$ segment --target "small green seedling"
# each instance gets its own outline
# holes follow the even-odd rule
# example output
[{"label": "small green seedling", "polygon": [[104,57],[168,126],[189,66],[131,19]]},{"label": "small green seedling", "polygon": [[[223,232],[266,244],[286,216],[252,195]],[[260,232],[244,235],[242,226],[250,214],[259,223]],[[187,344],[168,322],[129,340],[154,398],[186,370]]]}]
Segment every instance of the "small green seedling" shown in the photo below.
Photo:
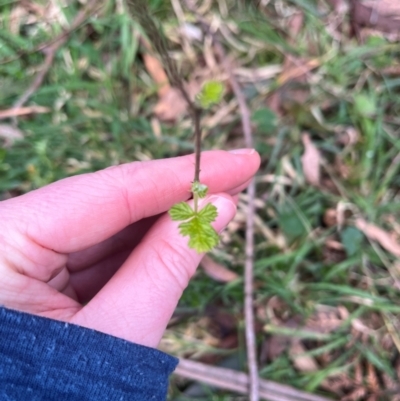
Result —
[{"label": "small green seedling", "polygon": [[[193,209],[185,202],[181,202],[173,206],[169,211],[172,221],[183,221],[179,226],[179,231],[182,236],[189,236],[189,247],[200,253],[208,252],[218,244],[219,240],[219,236],[211,224],[216,218],[218,214],[216,207],[210,203],[206,204],[202,209],[198,210],[198,205],[199,199],[204,198],[208,192],[208,187],[199,181],[200,166],[196,164],[195,171],[195,178],[192,184],[191,191],[193,194],[193,199],[194,205]],[[215,81],[209,81],[204,84],[201,91],[196,98],[196,104],[202,109],[207,109],[220,102],[224,92],[222,83]],[[196,156],[200,154],[200,146],[196,146]],[[200,163],[200,157],[196,157],[196,163]],[[200,143],[200,138],[196,138],[196,143]],[[195,134],[200,136],[200,131]]]},{"label": "small green seedling", "polygon": [[196,96],[196,100],[199,105],[202,109],[207,109],[214,105],[219,103],[222,99],[224,91],[224,87],[222,83],[218,81],[208,81],[203,84],[202,91]]},{"label": "small green seedling", "polygon": [[192,185],[192,189],[194,201],[194,206],[193,210],[186,202],[181,202],[175,205],[170,209],[169,213],[173,221],[183,221],[179,226],[180,234],[183,236],[189,236],[189,247],[200,253],[209,251],[217,245],[219,241],[219,236],[211,225],[218,215],[217,208],[210,203],[206,204],[202,209],[198,210],[198,200],[205,197],[208,189],[205,185],[195,181]]}]

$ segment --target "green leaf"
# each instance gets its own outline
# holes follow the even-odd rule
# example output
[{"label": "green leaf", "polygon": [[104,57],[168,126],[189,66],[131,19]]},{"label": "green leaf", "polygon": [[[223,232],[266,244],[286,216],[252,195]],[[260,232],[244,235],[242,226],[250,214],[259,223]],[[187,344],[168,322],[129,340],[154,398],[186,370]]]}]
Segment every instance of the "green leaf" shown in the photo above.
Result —
[{"label": "green leaf", "polygon": [[199,183],[201,182],[195,181],[192,185],[192,191],[195,195],[195,192],[200,198],[204,198],[206,195],[208,191],[208,187],[204,184]]},{"label": "green leaf", "polygon": [[185,236],[189,236],[189,247],[195,250],[200,253],[207,252],[209,251],[217,245],[219,241],[219,237],[218,235],[209,222],[205,221],[199,216],[195,216],[190,220],[179,225],[181,235]]},{"label": "green leaf", "polygon": [[276,129],[277,125],[277,115],[270,109],[266,107],[264,108],[259,109],[252,114],[252,120],[257,126],[258,130],[262,133],[269,133],[275,129]]},{"label": "green leaf", "polygon": [[200,93],[195,97],[200,106],[204,109],[208,108],[215,104],[218,104],[222,99],[224,91],[224,87],[222,83],[218,81],[209,81],[205,82]]},{"label": "green leaf", "polygon": [[217,208],[210,203],[206,204],[200,211],[196,212],[185,202],[182,202],[175,205],[170,209],[169,213],[173,221],[181,220],[185,221],[179,225],[180,234],[183,236],[189,236],[189,247],[196,250],[198,253],[208,252],[218,244],[219,240],[219,236],[211,225],[218,215]]},{"label": "green leaf", "polygon": [[177,204],[176,204],[169,210],[169,214],[170,214],[172,220],[177,221],[182,220],[186,220],[194,216],[194,212],[190,206],[185,202],[181,202]]},{"label": "green leaf", "polygon": [[213,222],[216,218],[218,214],[217,209],[213,204],[209,203],[207,205],[198,212],[198,216],[202,219],[201,220],[209,223]]},{"label": "green leaf", "polygon": [[361,250],[364,237],[361,231],[354,227],[346,227],[340,234],[342,244],[345,248],[346,252],[348,256],[352,256]]},{"label": "green leaf", "polygon": [[284,203],[280,208],[278,212],[278,221],[279,225],[287,238],[292,241],[298,238],[307,234],[307,229],[304,224],[297,211],[293,207],[290,203]]}]

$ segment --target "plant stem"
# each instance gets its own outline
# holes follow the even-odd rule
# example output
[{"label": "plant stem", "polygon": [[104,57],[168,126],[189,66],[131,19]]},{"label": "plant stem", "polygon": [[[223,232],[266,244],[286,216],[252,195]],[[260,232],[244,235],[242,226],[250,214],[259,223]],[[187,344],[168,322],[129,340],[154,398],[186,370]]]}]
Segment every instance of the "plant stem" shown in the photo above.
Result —
[{"label": "plant stem", "polygon": [[[147,5],[147,0],[126,0],[127,9],[133,18],[136,16],[143,29],[160,57],[164,67],[167,76],[172,86],[178,88],[186,102],[194,125],[195,147],[195,165],[194,182],[200,182],[201,140],[201,130],[200,125],[201,111],[191,99],[186,89],[181,75],[178,70],[174,60],[170,57],[169,52],[168,44],[161,28],[158,28],[151,15]],[[197,201],[194,195],[195,203],[197,209]]]},{"label": "plant stem", "polygon": [[198,210],[198,199],[199,197],[197,193],[193,193],[194,205],[194,211],[195,215],[197,214]]},{"label": "plant stem", "polygon": [[194,123],[195,145],[195,167],[194,182],[200,182],[200,173],[201,151],[201,139],[202,139],[200,123],[201,110],[195,107],[191,114],[192,114],[192,119]]}]

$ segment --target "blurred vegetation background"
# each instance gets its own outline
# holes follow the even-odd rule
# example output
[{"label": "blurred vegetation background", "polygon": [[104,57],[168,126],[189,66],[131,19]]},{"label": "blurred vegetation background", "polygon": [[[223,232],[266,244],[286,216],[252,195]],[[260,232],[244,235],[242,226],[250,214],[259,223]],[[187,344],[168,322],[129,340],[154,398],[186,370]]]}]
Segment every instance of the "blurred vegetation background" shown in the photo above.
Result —
[{"label": "blurred vegetation background", "polygon": [[[263,158],[257,179],[254,296],[260,377],[337,400],[400,401],[400,143],[400,45],[400,0],[197,0],[197,17],[179,0],[150,0],[147,4],[171,45],[171,57],[175,60],[191,94],[195,95],[205,80],[218,78],[226,87],[224,101],[203,115],[204,149],[228,149],[244,147],[238,104],[210,39],[199,27],[198,14],[207,22],[222,44],[251,111],[255,146]],[[5,200],[71,175],[95,171],[118,163],[171,157],[193,152],[192,123],[179,93],[166,82],[165,72],[138,22],[129,18],[123,0],[82,1],[69,0],[0,0],[0,199]],[[221,244],[207,257],[183,297],[160,348],[175,355],[215,365],[245,371],[243,296],[244,241],[247,196],[241,195],[237,217],[223,234]],[[241,398],[225,391],[174,377],[171,382],[170,400],[232,400]],[[301,400],[294,395],[286,400]]]}]

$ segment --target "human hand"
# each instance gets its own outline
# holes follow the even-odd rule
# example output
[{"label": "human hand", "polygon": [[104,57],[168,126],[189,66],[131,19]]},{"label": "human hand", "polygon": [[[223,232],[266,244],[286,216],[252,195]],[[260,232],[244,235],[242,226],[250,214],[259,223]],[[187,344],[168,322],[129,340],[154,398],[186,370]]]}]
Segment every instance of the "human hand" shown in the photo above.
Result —
[{"label": "human hand", "polygon": [[[203,257],[187,246],[188,238],[180,236],[177,226],[165,212],[174,204],[189,199],[194,165],[194,155],[144,162],[136,162],[113,167],[94,173],[70,177],[24,195],[0,203],[0,304],[6,307],[87,327],[140,344],[155,347],[159,342],[182,293]],[[212,202],[218,209],[218,216],[213,225],[217,232],[222,230],[234,216],[236,211],[236,195],[244,189],[259,167],[259,156],[255,151],[243,150],[234,154],[223,151],[203,152],[201,179],[209,188],[209,195],[203,202]]]}]

